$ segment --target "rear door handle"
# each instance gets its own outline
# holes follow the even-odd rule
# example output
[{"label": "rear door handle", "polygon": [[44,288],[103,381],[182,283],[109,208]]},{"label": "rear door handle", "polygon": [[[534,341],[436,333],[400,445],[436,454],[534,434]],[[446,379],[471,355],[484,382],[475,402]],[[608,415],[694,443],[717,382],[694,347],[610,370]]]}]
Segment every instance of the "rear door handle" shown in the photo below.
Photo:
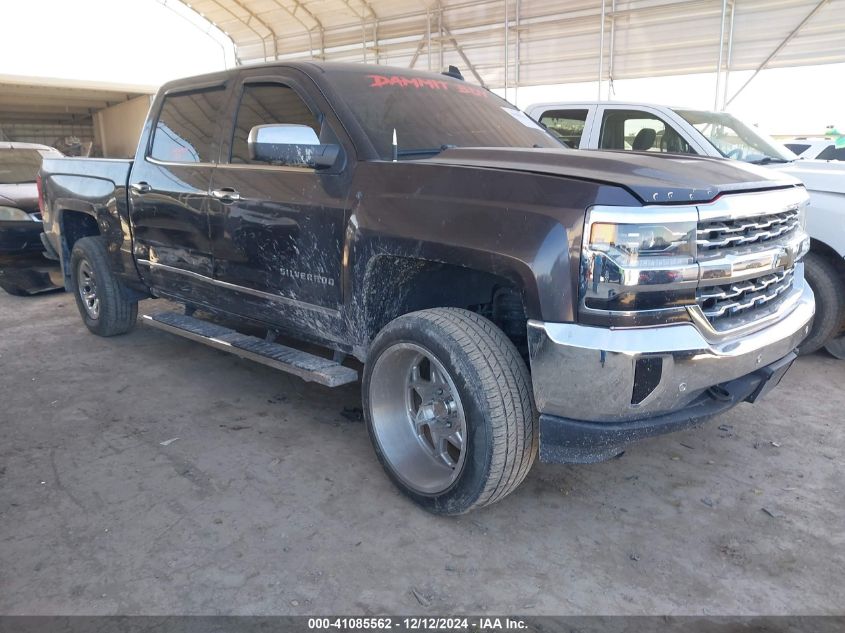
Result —
[{"label": "rear door handle", "polygon": [[141,182],[135,183],[130,184],[130,189],[133,193],[140,194],[148,193],[152,191],[152,187],[146,182],[142,181]]},{"label": "rear door handle", "polygon": [[240,195],[237,191],[232,188],[220,188],[222,189],[211,190],[211,196],[223,202],[231,202],[240,200]]}]

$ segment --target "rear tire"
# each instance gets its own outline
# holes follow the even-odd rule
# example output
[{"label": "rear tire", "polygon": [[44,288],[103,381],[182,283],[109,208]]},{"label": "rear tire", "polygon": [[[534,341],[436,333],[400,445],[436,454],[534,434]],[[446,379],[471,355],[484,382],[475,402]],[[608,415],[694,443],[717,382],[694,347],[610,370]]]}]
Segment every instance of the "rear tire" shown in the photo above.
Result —
[{"label": "rear tire", "polygon": [[435,514],[456,515],[491,504],[507,496],[524,480],[537,454],[538,431],[528,371],[514,344],[491,322],[473,312],[451,308],[438,308],[402,315],[384,327],[373,342],[365,368],[362,388],[366,424],[374,449],[387,474],[402,492],[425,509]]},{"label": "rear tire", "polygon": [[71,281],[78,309],[86,326],[91,332],[100,336],[112,336],[126,333],[134,327],[137,317],[137,302],[126,300],[122,285],[111,269],[108,259],[105,242],[101,236],[82,238],[75,242],[71,256]]},{"label": "rear tire", "polygon": [[805,256],[805,277],[815,296],[816,308],[810,332],[799,347],[799,355],[806,355],[817,351],[838,334],[845,318],[845,283],[840,272],[829,259],[818,253],[810,252]]}]

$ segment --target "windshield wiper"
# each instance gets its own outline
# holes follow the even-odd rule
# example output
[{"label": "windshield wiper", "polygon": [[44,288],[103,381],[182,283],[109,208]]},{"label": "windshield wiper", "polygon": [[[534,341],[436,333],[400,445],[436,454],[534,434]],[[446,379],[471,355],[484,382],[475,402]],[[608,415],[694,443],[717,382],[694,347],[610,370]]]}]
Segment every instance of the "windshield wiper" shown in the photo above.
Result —
[{"label": "windshield wiper", "polygon": [[445,144],[438,147],[428,148],[400,149],[396,152],[397,156],[433,155],[438,154],[445,150],[457,148],[457,145]]},{"label": "windshield wiper", "polygon": [[751,164],[760,165],[775,163],[788,163],[792,161],[786,159],[769,157],[767,157],[752,161],[747,161]]}]

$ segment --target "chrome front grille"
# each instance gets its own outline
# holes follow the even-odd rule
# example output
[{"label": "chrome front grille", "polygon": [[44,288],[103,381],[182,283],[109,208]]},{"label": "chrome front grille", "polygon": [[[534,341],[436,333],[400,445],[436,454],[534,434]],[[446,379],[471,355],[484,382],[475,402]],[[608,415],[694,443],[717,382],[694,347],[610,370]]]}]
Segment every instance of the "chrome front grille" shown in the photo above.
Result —
[{"label": "chrome front grille", "polygon": [[776,310],[789,293],[795,279],[795,262],[801,255],[803,233],[799,208],[791,207],[778,212],[739,217],[726,215],[699,220],[696,237],[699,263],[701,267],[701,279],[697,292],[697,303],[703,315],[714,329],[722,332],[750,324]]},{"label": "chrome front grille", "polygon": [[766,242],[783,236],[800,227],[799,211],[794,209],[782,212],[734,220],[719,220],[700,222],[697,229],[696,242],[699,252],[704,252],[721,249]]},{"label": "chrome front grille", "polygon": [[720,319],[744,316],[774,301],[789,290],[792,286],[794,278],[794,268],[765,275],[738,283],[710,287],[700,289],[698,295],[698,302],[704,314],[712,324],[717,325]]}]

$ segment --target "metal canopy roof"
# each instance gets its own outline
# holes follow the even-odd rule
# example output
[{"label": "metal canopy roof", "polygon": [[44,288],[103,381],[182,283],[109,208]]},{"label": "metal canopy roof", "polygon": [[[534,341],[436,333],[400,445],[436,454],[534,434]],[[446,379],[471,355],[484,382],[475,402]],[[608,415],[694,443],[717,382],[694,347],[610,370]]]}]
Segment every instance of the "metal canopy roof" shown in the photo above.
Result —
[{"label": "metal canopy roof", "polygon": [[313,57],[326,60],[355,61],[435,69],[454,63],[477,82],[496,88],[597,80],[600,71],[603,80],[694,73],[845,62],[845,0],[223,0],[182,0],[232,39],[240,63]]}]

